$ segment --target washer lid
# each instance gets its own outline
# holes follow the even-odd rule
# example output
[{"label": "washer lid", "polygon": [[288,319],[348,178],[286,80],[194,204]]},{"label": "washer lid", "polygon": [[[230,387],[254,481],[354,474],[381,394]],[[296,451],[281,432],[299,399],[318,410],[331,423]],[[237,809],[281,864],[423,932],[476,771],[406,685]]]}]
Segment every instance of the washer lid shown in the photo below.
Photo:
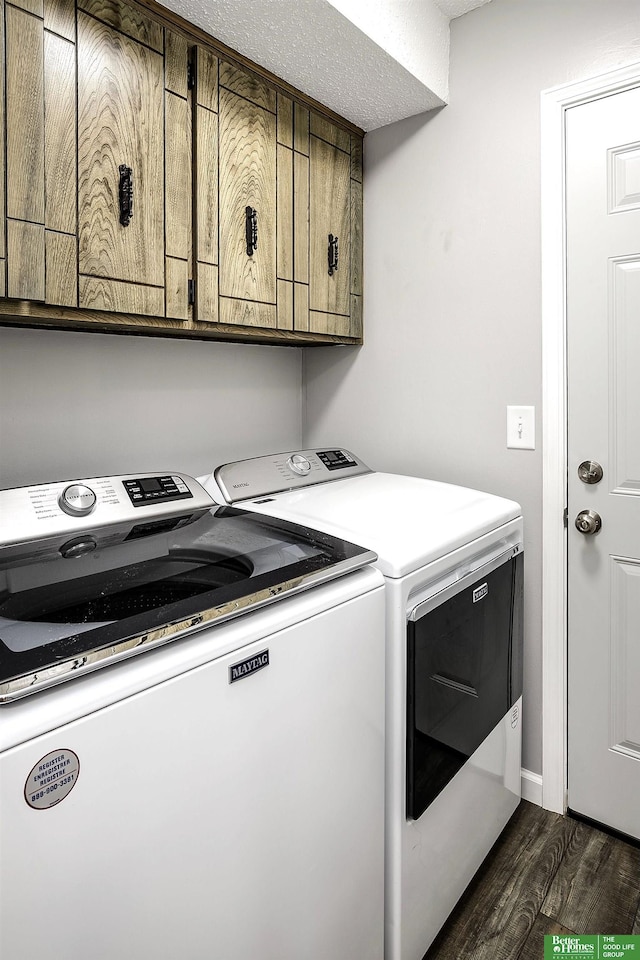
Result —
[{"label": "washer lid", "polygon": [[385,576],[392,578],[402,577],[520,516],[521,508],[516,502],[471,489],[430,480],[383,473],[368,473],[364,475],[308,487],[242,503],[245,508],[321,529],[336,536],[364,544],[378,554],[377,566]]},{"label": "washer lid", "polygon": [[154,518],[146,514],[109,526],[90,527],[91,517],[84,518],[85,529],[44,539],[0,547],[0,703],[24,696],[222,621],[230,619],[341,576],[374,561],[375,554],[356,545],[297,524],[222,505]]}]

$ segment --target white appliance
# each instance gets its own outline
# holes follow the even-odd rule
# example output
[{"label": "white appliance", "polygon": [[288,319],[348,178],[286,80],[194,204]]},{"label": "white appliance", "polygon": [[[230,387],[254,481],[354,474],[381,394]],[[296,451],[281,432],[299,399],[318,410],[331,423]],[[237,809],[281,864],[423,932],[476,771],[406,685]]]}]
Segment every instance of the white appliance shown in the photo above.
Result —
[{"label": "white appliance", "polygon": [[522,656],[522,517],[517,503],[473,490],[422,479],[373,472],[357,457],[344,449],[328,448],[275,455],[221,466],[202,482],[216,500],[239,504],[245,509],[313,526],[334,535],[366,544],[378,554],[377,566],[386,578],[386,836],[385,957],[389,960],[420,960],[520,801]]},{"label": "white appliance", "polygon": [[196,481],[182,475],[151,474],[51,484],[0,492],[0,956],[9,960],[177,960],[327,960],[381,960],[383,953],[384,677],[384,587],[370,551],[286,522],[214,505]]}]

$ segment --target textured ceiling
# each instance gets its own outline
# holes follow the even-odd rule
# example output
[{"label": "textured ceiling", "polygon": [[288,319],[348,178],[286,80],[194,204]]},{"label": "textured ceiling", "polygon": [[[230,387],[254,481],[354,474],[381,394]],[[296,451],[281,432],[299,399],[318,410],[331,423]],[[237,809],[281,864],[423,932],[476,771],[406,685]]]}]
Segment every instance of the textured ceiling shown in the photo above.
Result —
[{"label": "textured ceiling", "polygon": [[[428,83],[387,51],[366,32],[337,10],[330,0],[161,0],[165,6],[226,44],[364,129],[372,130],[397,120],[441,106],[445,102],[448,61],[448,43],[447,18],[458,15],[488,0],[434,0],[445,16],[428,0],[419,1],[431,7],[444,23],[446,36],[440,47],[434,45],[429,55],[434,61],[440,59],[445,86],[437,92],[439,85]],[[402,21],[394,4],[407,2],[409,11],[409,0],[389,0],[394,16]],[[415,40],[407,28],[407,43]]]}]

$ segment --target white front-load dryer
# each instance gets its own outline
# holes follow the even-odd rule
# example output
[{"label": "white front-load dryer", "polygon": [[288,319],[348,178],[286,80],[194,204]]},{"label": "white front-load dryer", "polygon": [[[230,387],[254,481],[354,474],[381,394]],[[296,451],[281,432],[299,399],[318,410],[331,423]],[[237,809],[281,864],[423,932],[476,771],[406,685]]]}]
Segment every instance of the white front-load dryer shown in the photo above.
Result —
[{"label": "white front-load dryer", "polygon": [[385,577],[386,677],[385,956],[387,960],[420,960],[521,800],[521,750],[523,526],[520,506],[515,502],[470,489],[418,478],[373,472],[359,458],[343,448],[328,448],[284,453],[223,465],[202,481],[215,500],[306,525],[367,546],[378,554],[377,566]]}]

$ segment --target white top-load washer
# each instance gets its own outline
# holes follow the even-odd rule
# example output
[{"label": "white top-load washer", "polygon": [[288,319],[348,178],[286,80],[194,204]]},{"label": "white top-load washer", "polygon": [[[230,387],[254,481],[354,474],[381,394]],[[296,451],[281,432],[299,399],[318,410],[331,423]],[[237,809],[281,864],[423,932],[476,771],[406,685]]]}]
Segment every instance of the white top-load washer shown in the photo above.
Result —
[{"label": "white top-load washer", "polygon": [[386,579],[386,724],[385,957],[389,960],[420,960],[520,801],[523,535],[521,511],[518,503],[477,491],[424,479],[372,472],[359,458],[343,448],[328,448],[285,453],[223,465],[202,481],[215,500],[276,517],[310,525],[329,534],[364,543],[378,554],[377,566]]},{"label": "white top-load washer", "polygon": [[115,960],[247,960],[354,960],[383,960],[384,692],[384,588],[371,551],[288,522],[215,505],[197,482],[183,475],[154,473],[38,485],[0,492],[0,956],[9,960]]}]

